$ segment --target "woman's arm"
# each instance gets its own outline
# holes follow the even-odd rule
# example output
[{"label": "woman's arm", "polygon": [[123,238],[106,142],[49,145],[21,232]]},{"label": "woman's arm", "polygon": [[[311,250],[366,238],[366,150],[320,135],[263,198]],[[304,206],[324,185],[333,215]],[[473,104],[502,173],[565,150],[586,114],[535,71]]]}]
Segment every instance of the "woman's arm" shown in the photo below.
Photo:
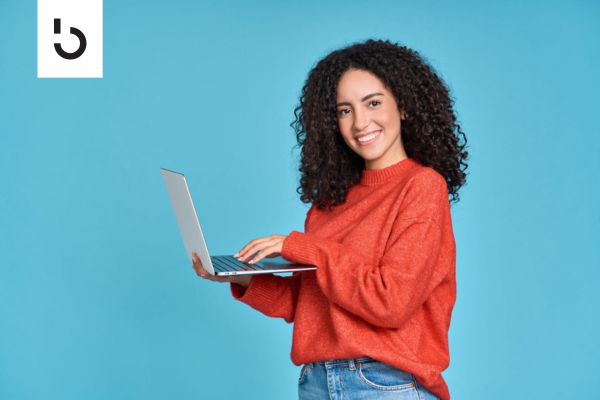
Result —
[{"label": "woman's arm", "polygon": [[[294,320],[299,291],[301,282],[302,272],[293,272],[292,276],[284,277],[271,274],[264,274],[253,275],[253,279],[247,289],[239,285],[232,283],[230,289],[234,298],[247,304],[258,311],[268,316],[282,318],[288,323],[292,323]],[[246,262],[259,251],[262,251],[255,259],[257,262],[269,253],[269,255],[276,254],[279,256],[283,242],[275,238],[276,245],[270,245],[265,241],[257,240],[263,243],[257,247],[252,245],[253,241],[244,247],[238,254],[243,255],[242,261]],[[307,215],[304,225],[305,231],[312,208],[307,211]],[[279,236],[283,239],[286,236],[275,235],[271,236]],[[265,245],[271,250],[266,251]]]},{"label": "woman's arm", "polygon": [[[428,213],[417,215],[409,209],[394,221],[386,250],[380,261],[374,263],[367,259],[354,249],[334,241],[311,234],[292,231],[284,241],[281,253],[284,258],[293,262],[316,265],[318,269],[316,273],[317,282],[324,294],[333,302],[374,325],[392,328],[399,328],[414,314],[448,273],[455,260],[455,245],[451,227],[446,226],[443,230],[441,225],[449,222],[449,209],[447,192],[441,183],[434,194],[426,199],[420,196],[407,200],[408,204],[422,203],[414,209],[426,209]],[[424,201],[431,202],[431,207],[422,207]]]},{"label": "woman's arm", "polygon": [[292,323],[294,319],[299,290],[300,286],[301,272],[294,272],[292,276],[284,277],[271,274],[264,274],[254,275],[249,287],[245,289],[238,284],[232,283],[230,288],[232,294],[235,299],[245,303],[260,312],[270,317],[278,318],[282,318],[288,323]]}]

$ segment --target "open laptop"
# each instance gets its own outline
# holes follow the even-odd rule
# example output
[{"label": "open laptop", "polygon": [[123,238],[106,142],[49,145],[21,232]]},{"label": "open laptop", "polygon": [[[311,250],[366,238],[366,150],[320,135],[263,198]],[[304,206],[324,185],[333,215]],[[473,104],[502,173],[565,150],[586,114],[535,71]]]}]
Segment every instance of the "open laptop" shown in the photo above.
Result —
[{"label": "open laptop", "polygon": [[182,237],[188,257],[192,262],[192,252],[197,253],[204,268],[209,274],[218,276],[275,273],[284,273],[297,271],[316,270],[317,266],[291,263],[285,260],[281,256],[262,260],[254,264],[242,263],[232,256],[210,256],[204,238],[184,175],[180,173],[160,168]]}]

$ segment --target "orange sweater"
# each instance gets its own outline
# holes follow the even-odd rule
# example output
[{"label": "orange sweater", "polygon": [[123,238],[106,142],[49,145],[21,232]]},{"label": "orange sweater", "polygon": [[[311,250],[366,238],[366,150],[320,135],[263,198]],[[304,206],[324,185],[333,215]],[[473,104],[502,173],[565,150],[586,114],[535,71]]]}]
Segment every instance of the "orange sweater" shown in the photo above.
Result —
[{"label": "orange sweater", "polygon": [[368,171],[363,169],[360,181],[349,189],[346,202],[330,211],[319,210],[313,205],[307,213],[304,233],[293,230],[284,241],[281,255],[285,260],[319,266],[317,271],[294,272],[292,276],[255,275],[248,289],[232,282],[231,291],[234,297],[270,317],[280,317],[289,323],[294,322],[291,360],[297,366],[310,362],[368,356],[413,374],[418,382],[443,400],[450,399],[449,389],[440,373],[449,366],[448,330],[456,295],[455,267],[456,253],[446,181],[439,173],[409,158],[383,169]]}]

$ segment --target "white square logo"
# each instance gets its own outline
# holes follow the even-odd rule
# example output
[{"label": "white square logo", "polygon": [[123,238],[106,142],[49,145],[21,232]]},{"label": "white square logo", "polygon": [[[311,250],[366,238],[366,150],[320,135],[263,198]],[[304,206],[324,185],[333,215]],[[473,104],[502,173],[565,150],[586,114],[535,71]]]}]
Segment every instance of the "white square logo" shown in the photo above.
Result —
[{"label": "white square logo", "polygon": [[38,0],[38,78],[103,78],[103,33],[102,0]]}]

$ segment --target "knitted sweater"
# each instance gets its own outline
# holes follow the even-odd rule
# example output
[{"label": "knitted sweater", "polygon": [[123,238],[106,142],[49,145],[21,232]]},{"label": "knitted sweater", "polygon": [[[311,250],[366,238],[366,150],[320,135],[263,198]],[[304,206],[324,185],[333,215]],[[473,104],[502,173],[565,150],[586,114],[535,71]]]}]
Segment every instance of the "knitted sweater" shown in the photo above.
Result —
[{"label": "knitted sweater", "polygon": [[284,241],[281,256],[291,262],[316,265],[318,270],[294,272],[292,276],[255,275],[247,289],[235,283],[229,284],[233,297],[270,317],[279,317],[290,323],[294,322],[291,359],[295,365],[334,359],[344,359],[368,356],[413,374],[418,382],[443,400],[450,399],[449,390],[441,374],[449,365],[448,331],[456,294],[455,268],[456,254],[446,181],[439,173],[409,158],[379,170],[363,170],[360,181],[348,190],[346,202],[330,211],[320,210],[314,205],[308,210],[304,233],[292,231]]}]

